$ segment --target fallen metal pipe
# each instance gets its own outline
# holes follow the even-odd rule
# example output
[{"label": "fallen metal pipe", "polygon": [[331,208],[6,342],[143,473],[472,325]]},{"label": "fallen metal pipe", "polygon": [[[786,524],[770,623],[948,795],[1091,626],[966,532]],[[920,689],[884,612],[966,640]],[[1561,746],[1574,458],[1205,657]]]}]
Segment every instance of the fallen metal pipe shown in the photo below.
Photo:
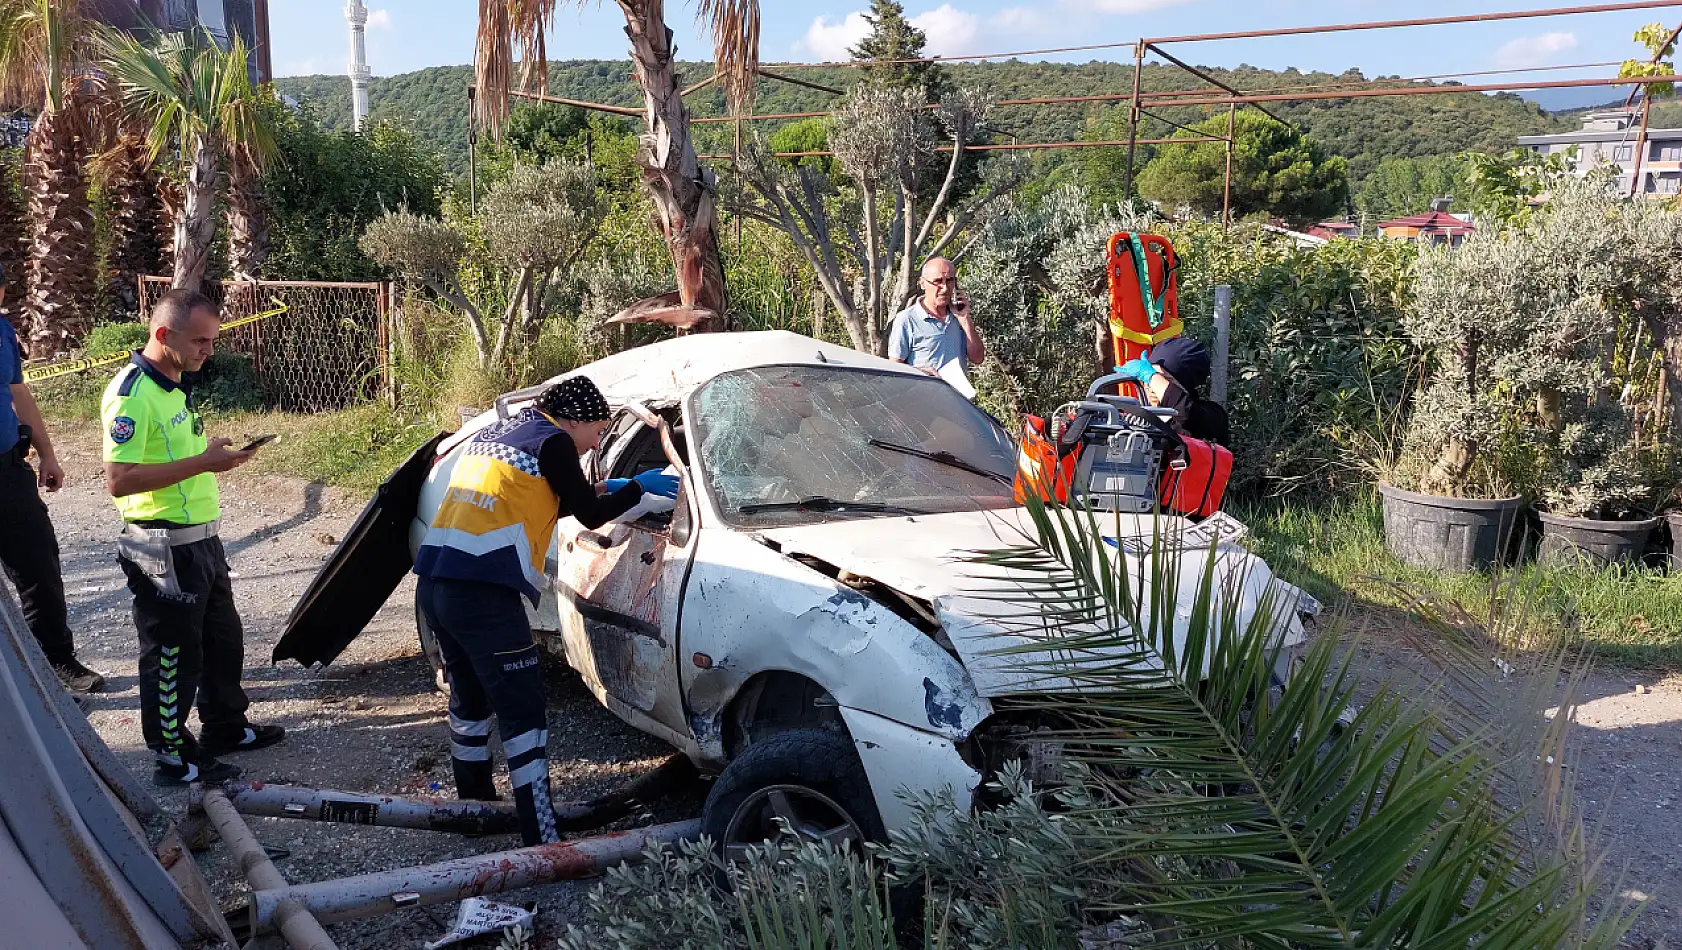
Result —
[{"label": "fallen metal pipe", "polygon": [[507,833],[518,831],[514,806],[510,803],[380,795],[266,783],[231,783],[222,788],[235,809],[243,815],[369,825],[474,835]]},{"label": "fallen metal pipe", "polygon": [[[594,875],[607,868],[637,858],[649,843],[668,844],[700,837],[699,819],[570,841],[464,858],[428,865],[372,873],[318,883],[279,887],[258,885],[251,898],[254,934],[284,925],[283,916],[289,907],[301,908],[310,919],[327,923],[386,914],[403,908],[424,906]],[[219,793],[207,792],[206,807],[220,799]]]},{"label": "fallen metal pipe", "polygon": [[[359,824],[472,835],[485,835],[518,832],[515,809],[511,803],[381,795],[266,783],[229,783],[221,788],[238,812],[251,816]],[[559,831],[581,831],[597,828],[630,815],[640,803],[656,801],[696,778],[698,773],[686,756],[674,755],[651,773],[619,789],[584,803],[559,803],[554,808]]]},{"label": "fallen metal pipe", "polygon": [[[203,791],[201,802],[203,810],[235,858],[245,877],[258,892],[275,893],[288,887],[287,883],[229,800],[218,788]],[[301,900],[288,897],[277,902],[270,909],[264,925],[278,930],[294,950],[338,950],[335,943]],[[253,926],[255,932],[257,921],[254,915]]]}]

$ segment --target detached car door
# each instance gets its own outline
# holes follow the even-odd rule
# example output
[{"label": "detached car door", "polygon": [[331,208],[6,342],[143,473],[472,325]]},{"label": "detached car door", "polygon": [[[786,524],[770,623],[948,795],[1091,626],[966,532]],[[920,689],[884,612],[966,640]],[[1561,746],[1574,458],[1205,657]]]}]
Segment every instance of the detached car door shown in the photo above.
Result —
[{"label": "detached car door", "polygon": [[[561,601],[561,632],[568,660],[601,701],[621,717],[682,747],[691,741],[678,687],[677,646],[683,584],[694,548],[696,515],[691,491],[681,490],[673,512],[646,515],[632,522],[610,523],[593,530],[568,517],[557,528],[556,592]],[[620,412],[591,465],[597,478],[624,478],[676,464],[680,471],[686,466],[683,429],[677,407],[658,413],[672,428],[676,459],[666,452],[660,432],[631,409]]]}]

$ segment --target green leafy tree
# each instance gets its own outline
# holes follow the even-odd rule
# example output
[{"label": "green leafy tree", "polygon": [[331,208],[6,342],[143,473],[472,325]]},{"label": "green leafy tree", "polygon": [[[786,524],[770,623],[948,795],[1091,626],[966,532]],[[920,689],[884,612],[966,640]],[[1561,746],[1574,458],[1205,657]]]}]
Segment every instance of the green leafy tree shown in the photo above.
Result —
[{"label": "green leafy tree", "polygon": [[[592,170],[580,164],[556,161],[542,167],[518,166],[508,178],[490,188],[480,202],[477,216],[467,223],[445,220],[400,209],[386,212],[367,226],[359,243],[366,254],[383,267],[421,283],[460,310],[467,319],[482,368],[503,366],[517,348],[534,343],[554,303],[552,292],[570,277],[583,255],[593,245],[607,210]],[[468,262],[490,279],[477,295],[464,279],[464,257],[471,247],[482,260]],[[498,313],[474,297],[492,298],[501,304]]]},{"label": "green leafy tree", "polygon": [[[1256,111],[1248,110],[1238,113],[1233,157],[1232,212],[1237,219],[1260,213],[1304,225],[1345,211],[1349,198],[1346,160],[1330,155],[1313,139]],[[1183,145],[1165,145],[1138,176],[1138,193],[1169,208],[1185,207],[1210,216],[1221,214],[1227,153],[1225,142],[1202,142]],[[1228,117],[1218,115],[1193,126],[1191,133],[1181,133],[1175,137],[1226,136]]]},{"label": "green leafy tree", "polygon": [[[777,129],[768,139],[768,146],[773,153],[830,151],[829,125],[826,119],[814,118],[792,122]],[[834,156],[814,156],[778,159],[788,167],[807,167],[816,169],[829,176],[836,168]]]},{"label": "green leafy tree", "polygon": [[[1648,49],[1651,55],[1647,60],[1626,60],[1620,68],[1619,77],[1638,77],[1675,75],[1675,63],[1673,59],[1679,34],[1661,23],[1652,23],[1644,26],[1635,33],[1633,39]],[[1674,94],[1674,83],[1654,83],[1646,87],[1647,96],[1651,99],[1667,98]]]},{"label": "green leafy tree", "polygon": [[883,65],[867,67],[866,75],[874,83],[901,88],[922,88],[931,102],[937,101],[946,91],[947,77],[939,64],[928,62],[894,62],[925,58],[926,34],[906,19],[903,5],[895,0],[872,0],[870,11],[862,15],[872,29],[849,53],[855,60],[882,61]]},{"label": "green leafy tree", "polygon": [[1520,226],[1527,222],[1542,196],[1567,175],[1575,158],[1574,153],[1557,153],[1543,156],[1519,147],[1499,154],[1469,153],[1466,157],[1472,209],[1477,216],[1499,227]]},{"label": "green leafy tree", "polygon": [[406,207],[416,214],[437,216],[441,211],[440,193],[446,183],[438,158],[410,132],[382,122],[360,134],[325,131],[311,110],[295,111],[272,103],[279,160],[271,163],[262,182],[270,207],[272,249],[264,271],[275,278],[302,280],[362,281],[379,279],[382,269],[358,247],[357,239],[367,225],[389,208]]},{"label": "green leafy tree", "polygon": [[1375,222],[1425,212],[1433,199],[1453,196],[1459,206],[1469,201],[1470,177],[1465,158],[1456,154],[1418,158],[1398,157],[1386,158],[1361,182],[1354,195],[1356,208]]}]

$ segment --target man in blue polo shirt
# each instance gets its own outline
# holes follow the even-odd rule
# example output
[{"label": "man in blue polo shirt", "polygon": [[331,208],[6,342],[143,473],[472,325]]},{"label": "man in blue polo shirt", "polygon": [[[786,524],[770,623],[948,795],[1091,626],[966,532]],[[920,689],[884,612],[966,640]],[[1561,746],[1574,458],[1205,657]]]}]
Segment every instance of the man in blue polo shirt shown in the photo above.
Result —
[{"label": "man in blue polo shirt", "polygon": [[[921,297],[894,318],[888,338],[888,356],[894,361],[909,364],[929,374],[946,378],[963,391],[966,386],[965,371],[984,362],[986,358],[985,347],[973,321],[967,297],[957,288],[955,267],[948,259],[937,257],[926,262],[921,271]],[[971,389],[965,396],[974,396]]]},{"label": "man in blue polo shirt", "polygon": [[[92,693],[104,688],[104,677],[78,662],[68,621],[58,545],[49,514],[39,491],[56,492],[63,484],[64,475],[41,414],[23,376],[20,342],[5,308],[4,272],[0,269],[0,371],[7,385],[0,387],[0,561],[17,590],[24,617],[62,683],[74,693]],[[33,447],[39,466],[39,475],[27,460]]]}]

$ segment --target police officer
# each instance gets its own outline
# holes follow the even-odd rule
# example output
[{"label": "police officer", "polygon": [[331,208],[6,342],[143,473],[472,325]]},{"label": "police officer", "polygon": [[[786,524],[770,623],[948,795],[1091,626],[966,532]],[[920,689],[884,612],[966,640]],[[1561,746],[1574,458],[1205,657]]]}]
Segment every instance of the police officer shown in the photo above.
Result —
[{"label": "police officer", "polygon": [[[233,451],[227,438],[205,439],[203,420],[192,398],[194,375],[213,352],[221,321],[217,305],[197,292],[174,290],[163,296],[152,309],[148,342],[106,388],[102,403],[106,486],[125,522],[118,558],[134,597],[133,611],[140,642],[139,674],[142,732],[156,762],[154,781],[161,785],[227,781],[239,776],[239,768],[216,760],[216,755],[268,747],[285,737],[282,727],[252,724],[245,716],[249,703],[240,682],[243,669],[243,629],[234,603],[225,552],[218,536],[220,509],[216,473],[229,471],[249,460],[255,451]],[[184,721],[196,700],[203,734],[196,740]]]},{"label": "police officer", "polygon": [[459,798],[496,800],[488,748],[491,714],[497,717],[523,841],[528,845],[559,841],[550,795],[544,690],[538,653],[521,596],[536,604],[544,585],[545,558],[559,518],[569,515],[593,529],[631,510],[647,491],[674,498],[677,479],[657,472],[591,485],[578,459],[597,446],[608,425],[609,405],[588,378],[573,377],[549,387],[526,409],[475,434],[454,467],[446,495],[416,556],[417,602],[440,647],[450,688],[449,715],[453,769]]},{"label": "police officer", "polygon": [[[104,688],[104,677],[83,665],[75,656],[72,631],[69,626],[57,541],[47,508],[38,491],[57,492],[65,479],[37,404],[23,378],[21,348],[5,304],[5,275],[0,269],[0,370],[9,385],[0,389],[0,560],[18,592],[24,617],[62,684],[73,693],[92,693]],[[33,447],[39,464],[39,475],[28,463],[27,456]]]}]

